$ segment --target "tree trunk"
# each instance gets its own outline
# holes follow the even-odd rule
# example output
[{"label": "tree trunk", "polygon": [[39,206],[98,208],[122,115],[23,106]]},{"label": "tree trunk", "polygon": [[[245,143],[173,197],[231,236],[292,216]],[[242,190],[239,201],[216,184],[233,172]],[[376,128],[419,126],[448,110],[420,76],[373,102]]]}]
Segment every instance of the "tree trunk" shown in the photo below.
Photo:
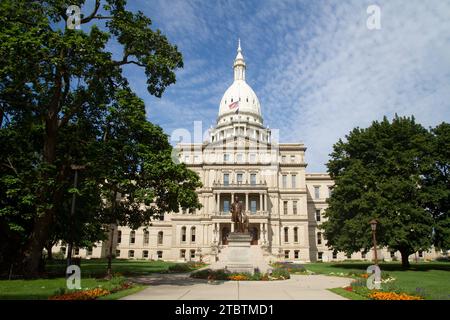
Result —
[{"label": "tree trunk", "polygon": [[408,259],[410,254],[409,250],[400,250],[402,262],[402,268],[405,269],[409,269],[410,266],[409,259]]},{"label": "tree trunk", "polygon": [[52,259],[53,261],[52,250],[53,244],[49,244],[46,246],[47,254],[47,260],[51,261]]}]

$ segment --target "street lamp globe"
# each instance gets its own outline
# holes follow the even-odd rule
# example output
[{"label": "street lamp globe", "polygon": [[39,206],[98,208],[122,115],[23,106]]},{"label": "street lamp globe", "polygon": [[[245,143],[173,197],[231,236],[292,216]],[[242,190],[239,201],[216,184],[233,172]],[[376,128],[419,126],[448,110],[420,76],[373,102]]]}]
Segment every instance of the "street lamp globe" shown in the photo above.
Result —
[{"label": "street lamp globe", "polygon": [[370,223],[372,231],[376,231],[377,223],[378,222],[374,219],[370,221]]}]

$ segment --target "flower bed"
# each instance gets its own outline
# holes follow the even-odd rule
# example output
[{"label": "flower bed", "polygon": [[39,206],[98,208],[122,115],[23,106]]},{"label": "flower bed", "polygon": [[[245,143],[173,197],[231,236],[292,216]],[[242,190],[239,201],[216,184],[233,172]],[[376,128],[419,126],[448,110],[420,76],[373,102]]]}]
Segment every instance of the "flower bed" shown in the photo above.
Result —
[{"label": "flower bed", "polygon": [[101,296],[107,295],[111,293],[111,292],[105,289],[97,288],[93,289],[87,290],[82,290],[61,294],[63,295],[58,295],[50,297],[49,300],[93,300]]},{"label": "flower bed", "polygon": [[261,281],[278,280],[282,280],[289,279],[290,275],[287,270],[279,269],[274,269],[271,274],[264,274],[257,272],[253,274],[245,273],[227,273],[224,269],[218,270],[204,269],[191,274],[191,277],[199,279],[208,279],[208,281],[222,280],[241,281]]},{"label": "flower bed", "polygon": [[375,300],[423,300],[423,298],[419,296],[410,295],[405,293],[387,292],[377,291],[371,292],[373,293],[368,294],[368,297]]}]

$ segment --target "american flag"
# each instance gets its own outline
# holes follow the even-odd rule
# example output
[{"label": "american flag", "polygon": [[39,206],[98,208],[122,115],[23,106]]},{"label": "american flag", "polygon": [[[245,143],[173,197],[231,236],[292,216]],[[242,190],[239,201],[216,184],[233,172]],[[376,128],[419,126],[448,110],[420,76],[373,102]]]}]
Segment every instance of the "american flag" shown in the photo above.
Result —
[{"label": "american flag", "polygon": [[235,109],[239,107],[239,101],[235,101],[237,102],[234,102],[229,105],[229,109]]}]

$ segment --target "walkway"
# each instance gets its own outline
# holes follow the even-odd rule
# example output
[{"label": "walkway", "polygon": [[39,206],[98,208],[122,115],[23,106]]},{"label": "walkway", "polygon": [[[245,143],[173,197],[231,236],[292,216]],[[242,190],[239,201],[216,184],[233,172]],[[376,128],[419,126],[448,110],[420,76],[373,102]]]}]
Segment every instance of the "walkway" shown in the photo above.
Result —
[{"label": "walkway", "polygon": [[135,294],[122,298],[125,300],[344,300],[346,299],[327,290],[327,288],[343,287],[350,284],[352,279],[319,275],[291,275],[291,279],[278,281],[225,281],[214,284],[208,284],[206,280],[195,279],[189,278],[189,274],[159,274],[150,276],[133,278],[134,282],[149,285],[149,287]]}]

